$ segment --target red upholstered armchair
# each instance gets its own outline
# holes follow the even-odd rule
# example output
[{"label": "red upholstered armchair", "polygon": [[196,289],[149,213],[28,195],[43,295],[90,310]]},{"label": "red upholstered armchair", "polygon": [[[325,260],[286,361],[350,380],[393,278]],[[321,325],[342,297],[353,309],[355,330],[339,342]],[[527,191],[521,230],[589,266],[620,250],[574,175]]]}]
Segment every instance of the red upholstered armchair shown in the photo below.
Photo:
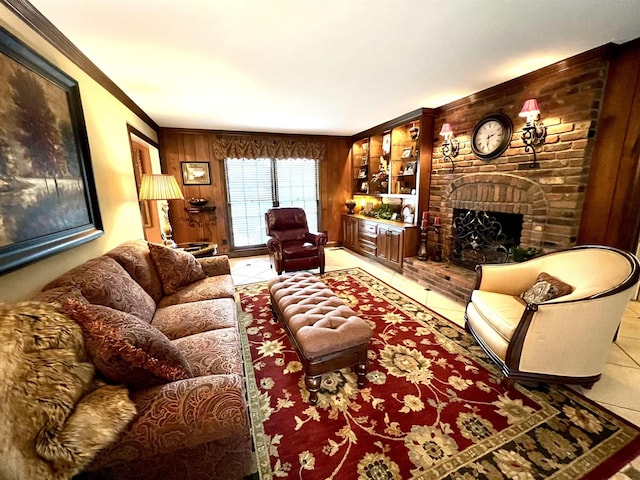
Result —
[{"label": "red upholstered armchair", "polygon": [[323,233],[314,234],[309,232],[305,211],[301,208],[273,208],[265,213],[266,234],[271,237],[267,242],[272,265],[278,273],[319,268],[320,273],[324,273],[325,263],[324,246],[327,242],[327,235]]}]

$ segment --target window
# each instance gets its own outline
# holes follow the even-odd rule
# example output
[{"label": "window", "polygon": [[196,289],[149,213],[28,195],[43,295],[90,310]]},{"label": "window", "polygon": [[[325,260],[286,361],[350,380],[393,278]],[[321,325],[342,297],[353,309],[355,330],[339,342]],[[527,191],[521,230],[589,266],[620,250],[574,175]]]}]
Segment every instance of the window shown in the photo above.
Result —
[{"label": "window", "polygon": [[313,159],[271,159],[267,158],[247,159],[227,158],[225,162],[228,202],[232,236],[232,248],[245,248],[265,245],[267,239],[264,222],[264,215],[267,210],[275,206],[287,207],[294,206],[304,208],[311,231],[318,231],[318,161]]}]

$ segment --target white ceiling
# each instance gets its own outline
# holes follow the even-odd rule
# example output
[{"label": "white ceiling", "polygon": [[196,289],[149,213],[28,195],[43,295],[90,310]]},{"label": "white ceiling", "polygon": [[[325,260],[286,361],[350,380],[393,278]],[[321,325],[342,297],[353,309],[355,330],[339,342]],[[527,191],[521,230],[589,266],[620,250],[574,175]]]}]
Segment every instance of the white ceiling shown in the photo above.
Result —
[{"label": "white ceiling", "polygon": [[340,135],[352,135],[420,107],[436,107],[608,42],[622,43],[640,36],[640,0],[181,0],[29,0],[161,127],[167,127]]}]

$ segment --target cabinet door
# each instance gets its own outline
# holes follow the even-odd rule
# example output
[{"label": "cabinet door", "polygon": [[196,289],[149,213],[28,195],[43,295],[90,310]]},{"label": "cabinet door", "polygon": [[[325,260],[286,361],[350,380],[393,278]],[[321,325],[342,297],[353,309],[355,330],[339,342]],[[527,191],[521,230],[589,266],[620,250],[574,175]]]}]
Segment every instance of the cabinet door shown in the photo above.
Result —
[{"label": "cabinet door", "polygon": [[378,233],[376,241],[377,245],[377,257],[382,260],[387,260],[388,241],[389,242],[388,238],[388,234],[389,228],[381,224],[378,229]]},{"label": "cabinet door", "polygon": [[350,217],[345,216],[343,219],[343,227],[344,237],[343,242],[346,247],[353,249],[357,249],[358,239],[358,223],[357,219]]},{"label": "cabinet door", "polygon": [[377,241],[377,257],[387,263],[397,266],[401,266],[403,259],[404,237],[404,230],[401,229],[383,225],[379,226]]},{"label": "cabinet door", "polygon": [[392,263],[402,266],[403,257],[404,235],[404,230],[394,228],[390,228],[387,235],[388,239],[387,248],[388,248],[387,255],[387,260]]}]

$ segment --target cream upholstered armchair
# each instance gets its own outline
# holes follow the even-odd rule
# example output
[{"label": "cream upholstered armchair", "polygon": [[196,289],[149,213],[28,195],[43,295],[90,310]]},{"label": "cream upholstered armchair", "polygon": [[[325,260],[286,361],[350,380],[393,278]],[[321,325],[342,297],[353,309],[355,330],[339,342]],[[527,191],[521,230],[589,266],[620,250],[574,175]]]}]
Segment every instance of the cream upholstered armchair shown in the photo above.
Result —
[{"label": "cream upholstered armchair", "polygon": [[556,383],[581,384],[588,388],[598,381],[627,304],[631,298],[640,274],[638,259],[630,253],[609,247],[587,245],[550,253],[525,262],[494,265],[479,265],[476,269],[476,282],[465,311],[466,328],[501,369],[508,381],[518,380],[541,381]]}]

